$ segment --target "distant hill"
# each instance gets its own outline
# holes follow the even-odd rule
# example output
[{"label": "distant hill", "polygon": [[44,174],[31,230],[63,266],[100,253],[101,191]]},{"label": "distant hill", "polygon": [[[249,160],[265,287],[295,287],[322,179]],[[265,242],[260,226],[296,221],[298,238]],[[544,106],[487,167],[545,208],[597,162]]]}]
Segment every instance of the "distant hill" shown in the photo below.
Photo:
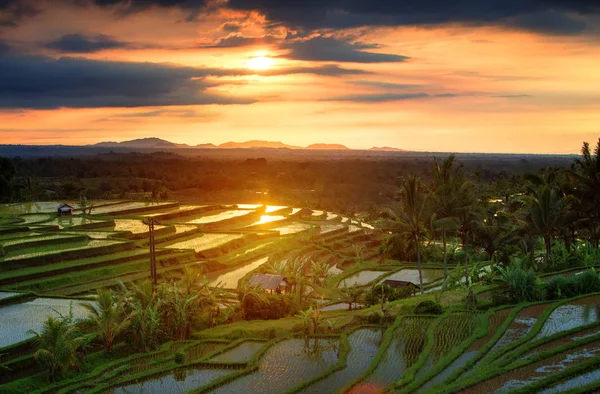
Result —
[{"label": "distant hill", "polygon": [[229,142],[221,144],[217,147],[222,148],[232,149],[245,148],[277,148],[298,149],[302,149],[302,147],[289,145],[283,143],[279,141],[272,141],[250,140],[252,141],[240,142]]},{"label": "distant hill", "polygon": [[158,138],[151,137],[153,138],[144,138],[127,141],[119,142],[110,141],[108,142],[101,142],[90,146],[101,147],[114,147],[137,148],[151,149],[160,148],[190,148],[190,146],[186,144],[178,144],[174,143]]},{"label": "distant hill", "polygon": [[373,147],[368,150],[372,151],[376,151],[395,152],[405,152],[407,151],[402,149],[390,147],[385,146],[383,147]]},{"label": "distant hill", "polygon": [[330,144],[318,143],[316,144],[312,144],[306,147],[305,149],[310,150],[349,150],[351,149],[345,146],[346,145],[336,144]]},{"label": "distant hill", "polygon": [[[250,149],[254,148],[263,149],[271,149],[326,150],[352,150],[341,144],[332,144],[318,143],[309,145],[305,148],[300,146],[289,145],[278,141],[272,141],[254,140],[242,142],[234,142],[232,141],[217,145],[210,143],[200,144],[193,146],[186,144],[179,144],[158,138],[153,137],[151,138],[143,138],[120,142],[113,141],[101,142],[87,147],[108,148],[150,149],[175,149],[179,148],[194,149]],[[378,151],[403,151],[395,148],[385,147],[380,148],[374,147],[369,150]]]}]

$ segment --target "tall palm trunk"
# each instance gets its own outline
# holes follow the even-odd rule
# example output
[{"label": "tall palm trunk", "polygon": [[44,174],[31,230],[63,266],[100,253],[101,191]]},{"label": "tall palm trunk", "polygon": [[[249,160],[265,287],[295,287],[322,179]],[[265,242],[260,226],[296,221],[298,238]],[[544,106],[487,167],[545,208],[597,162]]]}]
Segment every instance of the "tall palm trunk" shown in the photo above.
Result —
[{"label": "tall palm trunk", "polygon": [[546,260],[545,258],[546,265],[550,265],[551,263],[551,246],[552,240],[550,235],[545,235],[544,238],[545,247],[546,255]]},{"label": "tall palm trunk", "polygon": [[419,282],[421,294],[424,294],[424,289],[422,273],[421,259],[420,246],[419,240],[417,239],[416,247],[417,255],[417,264],[419,275]]},{"label": "tall palm trunk", "polygon": [[443,261],[444,277],[444,281],[446,281],[448,276],[447,261],[447,248],[446,231],[444,230],[442,231],[443,241]]},{"label": "tall palm trunk", "polygon": [[468,257],[468,250],[467,246],[466,237],[464,237],[463,240],[463,249],[465,272],[465,277],[466,283],[468,286],[469,280],[469,276]]}]

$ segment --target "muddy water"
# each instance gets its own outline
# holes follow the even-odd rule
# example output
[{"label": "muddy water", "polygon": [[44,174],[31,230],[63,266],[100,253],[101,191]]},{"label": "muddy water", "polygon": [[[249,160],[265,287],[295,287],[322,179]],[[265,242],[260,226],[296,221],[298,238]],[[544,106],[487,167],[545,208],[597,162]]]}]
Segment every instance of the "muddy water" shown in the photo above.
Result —
[{"label": "muddy water", "polygon": [[501,393],[509,393],[515,390],[526,386],[549,376],[553,373],[559,372],[576,365],[581,362],[600,355],[600,341],[594,343],[580,346],[557,354],[553,356],[532,364],[518,368],[503,375],[482,382],[462,392],[465,393],[488,393],[492,392]]},{"label": "muddy water", "polygon": [[24,340],[32,337],[33,335],[28,333],[28,330],[40,330],[48,316],[59,317],[60,315],[67,316],[72,307],[74,318],[82,318],[87,315],[86,311],[81,305],[81,301],[64,299],[39,298],[25,303],[9,305],[0,308],[0,347],[4,347]]},{"label": "muddy water", "polygon": [[[518,340],[527,335],[533,326],[537,321],[537,317],[549,304],[541,304],[524,308],[515,317],[502,336],[485,356],[481,359],[465,373],[465,376],[469,376],[478,368],[486,363],[492,362],[493,360],[485,359],[492,353]],[[482,339],[473,344],[483,346]],[[495,332],[488,337],[488,341],[495,333]],[[503,322],[496,322],[499,326]],[[506,315],[508,315],[509,311],[505,311]]]},{"label": "muddy water", "polygon": [[107,391],[107,393],[121,394],[125,394],[140,393],[138,394],[186,393],[194,389],[208,384],[217,379],[237,371],[229,369],[213,369],[189,368],[176,370],[172,372],[150,378],[146,380],[125,385]]},{"label": "muddy water", "polygon": [[557,307],[548,318],[540,331],[534,339],[538,339],[546,337],[565,331],[599,321],[600,319],[600,296],[593,296],[577,300],[567,304]]},{"label": "muddy water", "polygon": [[542,391],[541,394],[551,394],[565,392],[565,391],[580,387],[583,387],[600,381],[600,369],[597,369],[577,376],[555,385]]},{"label": "muddy water", "polygon": [[214,393],[253,393],[258,394],[283,393],[304,381],[308,380],[320,375],[337,362],[339,344],[338,340],[326,339],[292,339],[280,342],[271,347],[262,357],[257,371],[233,381],[212,391]]},{"label": "muddy water", "polygon": [[210,361],[219,362],[247,362],[266,344],[263,342],[258,342],[248,341],[240,344],[233,348],[210,359]]},{"label": "muddy water", "polygon": [[417,318],[410,317],[402,319],[402,322],[395,332],[391,343],[374,372],[361,383],[362,387],[369,387],[379,392],[399,380],[406,369],[410,368],[417,360],[425,345],[427,328],[433,320],[432,318],[419,317]]},{"label": "muddy water", "polygon": [[342,388],[357,377],[364,373],[374,358],[379,348],[382,337],[382,330],[362,329],[354,332],[348,336],[348,339],[351,349],[347,357],[347,363],[346,368],[336,372],[324,379],[317,382],[301,391],[301,393],[314,394],[338,392]]}]

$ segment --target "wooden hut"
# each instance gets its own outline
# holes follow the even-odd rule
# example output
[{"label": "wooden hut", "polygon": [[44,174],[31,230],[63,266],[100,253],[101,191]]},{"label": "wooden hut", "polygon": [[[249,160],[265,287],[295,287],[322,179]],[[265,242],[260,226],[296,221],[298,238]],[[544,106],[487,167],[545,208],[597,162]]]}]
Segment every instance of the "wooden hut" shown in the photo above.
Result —
[{"label": "wooden hut", "polygon": [[58,217],[59,216],[72,216],[72,213],[73,207],[65,203],[61,204],[60,204],[57,210]]},{"label": "wooden hut", "polygon": [[286,291],[288,283],[288,280],[282,275],[267,274],[255,273],[250,279],[248,283],[248,287],[259,287],[263,289],[269,293],[281,293]]}]

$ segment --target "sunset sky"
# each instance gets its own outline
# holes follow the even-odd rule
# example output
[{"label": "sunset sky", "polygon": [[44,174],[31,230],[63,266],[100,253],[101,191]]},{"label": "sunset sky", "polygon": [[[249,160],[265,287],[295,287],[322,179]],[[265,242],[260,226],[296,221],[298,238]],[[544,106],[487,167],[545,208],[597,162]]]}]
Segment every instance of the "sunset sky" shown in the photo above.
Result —
[{"label": "sunset sky", "polygon": [[153,137],[190,145],[259,139],[304,146],[313,143],[340,143],[356,149],[382,145],[420,151],[577,153],[583,141],[596,142],[600,134],[600,0],[306,0],[300,1],[266,0],[0,0],[0,144],[62,144],[75,145]]}]

